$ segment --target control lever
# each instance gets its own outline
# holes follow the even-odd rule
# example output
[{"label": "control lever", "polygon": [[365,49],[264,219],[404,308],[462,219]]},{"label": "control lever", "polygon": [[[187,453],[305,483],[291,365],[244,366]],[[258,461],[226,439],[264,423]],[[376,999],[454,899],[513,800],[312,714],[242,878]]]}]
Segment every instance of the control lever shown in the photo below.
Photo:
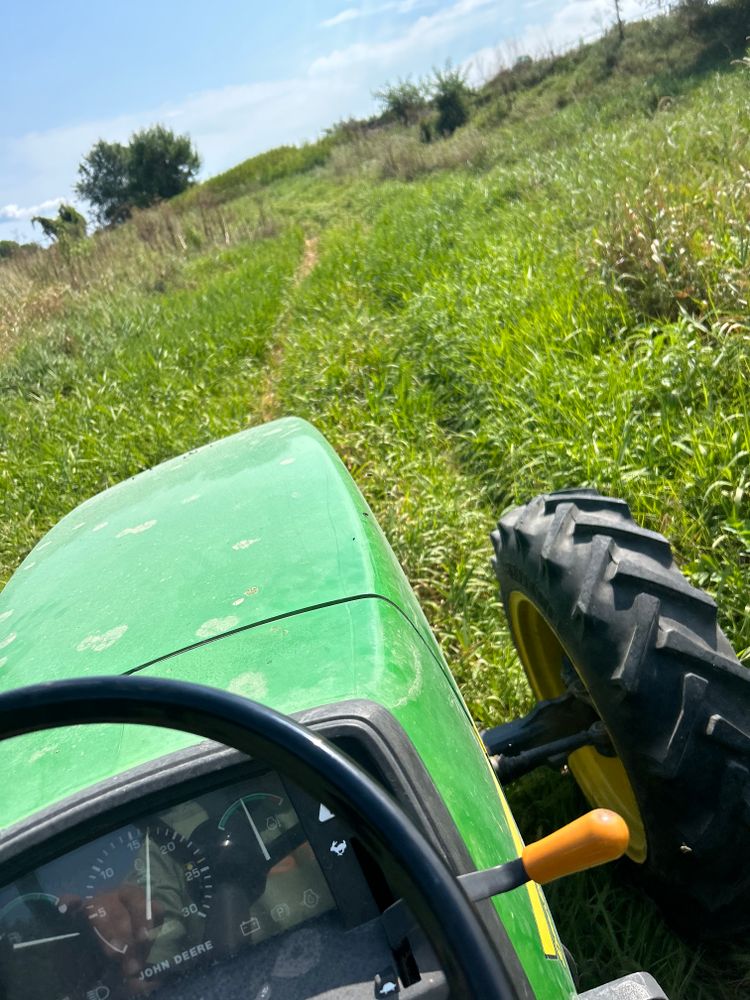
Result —
[{"label": "control lever", "polygon": [[538,841],[525,846],[520,857],[503,865],[459,876],[458,880],[471,900],[478,901],[513,889],[531,880],[541,884],[615,860],[625,854],[629,841],[629,831],[626,823],[617,813],[606,809],[595,809]]},{"label": "control lever", "polygon": [[[629,831],[624,819],[610,809],[595,809],[538,841],[525,846],[520,857],[499,866],[458,876],[458,880],[468,897],[475,902],[512,890],[532,880],[540,884],[546,884],[564,876],[576,873],[617,859],[625,853],[629,842]],[[382,919],[391,948],[397,948],[416,927],[415,921],[403,900],[398,900],[383,912]]]}]

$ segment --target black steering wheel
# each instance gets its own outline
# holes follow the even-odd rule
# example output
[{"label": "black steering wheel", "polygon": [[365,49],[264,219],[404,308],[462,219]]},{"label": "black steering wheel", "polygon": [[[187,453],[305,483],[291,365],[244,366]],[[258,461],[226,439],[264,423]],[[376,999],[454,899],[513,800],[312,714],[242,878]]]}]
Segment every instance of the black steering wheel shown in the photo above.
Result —
[{"label": "black steering wheel", "polygon": [[440,857],[389,795],[355,764],[321,736],[266,706],[211,688],[172,680],[129,676],[68,680],[23,688],[0,695],[0,740],[52,728],[92,723],[140,724],[187,731],[262,759],[330,807],[350,823],[383,870],[393,888],[401,894],[428,937],[442,965],[453,997],[482,1000],[516,1000],[518,992],[475,910]]}]

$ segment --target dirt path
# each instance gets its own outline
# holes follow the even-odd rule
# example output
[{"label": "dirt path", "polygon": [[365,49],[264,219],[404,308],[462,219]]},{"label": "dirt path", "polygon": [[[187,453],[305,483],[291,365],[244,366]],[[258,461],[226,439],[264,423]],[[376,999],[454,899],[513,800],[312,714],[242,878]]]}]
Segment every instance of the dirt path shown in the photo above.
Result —
[{"label": "dirt path", "polygon": [[298,267],[295,277],[295,284],[299,284],[302,281],[312,272],[318,261],[318,252],[319,236],[311,236],[304,239],[304,250],[302,259]]},{"label": "dirt path", "polygon": [[[289,315],[290,309],[288,303],[279,316],[274,329],[274,344],[268,358],[263,389],[259,406],[259,415],[263,423],[272,420],[281,415],[278,410],[278,401],[276,393],[277,374],[284,355],[284,347],[281,334]],[[297,286],[315,269],[319,256],[318,252],[319,236],[305,237],[303,254],[294,276],[293,287]]]}]

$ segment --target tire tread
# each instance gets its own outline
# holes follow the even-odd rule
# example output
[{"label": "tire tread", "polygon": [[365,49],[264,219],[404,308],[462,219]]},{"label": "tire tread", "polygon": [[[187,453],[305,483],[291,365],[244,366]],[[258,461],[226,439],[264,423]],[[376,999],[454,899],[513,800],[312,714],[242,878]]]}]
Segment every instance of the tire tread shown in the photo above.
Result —
[{"label": "tire tread", "polygon": [[649,854],[639,871],[644,882],[679,921],[699,924],[707,936],[750,927],[746,890],[750,890],[750,726],[744,721],[750,693],[750,673],[738,662],[719,627],[715,600],[681,575],[664,536],[636,525],[624,500],[606,497],[589,488],[547,493],[505,514],[492,538],[495,553],[493,564],[506,610],[511,592],[519,589],[540,609],[578,670],[631,781],[646,828]]}]

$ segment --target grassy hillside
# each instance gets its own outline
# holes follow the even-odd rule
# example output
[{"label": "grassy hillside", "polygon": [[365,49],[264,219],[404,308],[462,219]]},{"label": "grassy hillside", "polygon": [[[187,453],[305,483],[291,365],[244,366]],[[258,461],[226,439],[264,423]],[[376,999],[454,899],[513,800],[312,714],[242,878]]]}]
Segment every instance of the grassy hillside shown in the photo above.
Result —
[{"label": "grassy hillside", "polygon": [[[670,536],[687,575],[718,598],[723,626],[739,655],[750,662],[750,321],[748,312],[750,228],[750,68],[733,64],[741,43],[735,4],[710,10],[708,25],[669,20],[627,27],[623,46],[612,36],[561,59],[517,66],[474,97],[473,119],[450,139],[424,145],[417,130],[378,121],[340,128],[316,147],[264,154],[174,203],[79,245],[0,264],[0,486],[4,499],[0,559],[5,579],[42,534],[78,501],[126,476],[220,435],[290,412],[309,418],[331,439],[367,496],[415,587],[479,724],[495,723],[529,707],[531,698],[507,637],[488,566],[487,533],[504,507],[555,487],[590,484],[626,498],[639,521]],[[665,928],[649,902],[609,869],[566,881],[549,894],[564,938],[579,960],[584,988],[642,967],[654,972],[673,1000],[746,997],[750,961],[741,944],[715,951],[685,946]],[[541,774],[512,789],[512,802],[530,839],[582,808],[571,784]]]}]

